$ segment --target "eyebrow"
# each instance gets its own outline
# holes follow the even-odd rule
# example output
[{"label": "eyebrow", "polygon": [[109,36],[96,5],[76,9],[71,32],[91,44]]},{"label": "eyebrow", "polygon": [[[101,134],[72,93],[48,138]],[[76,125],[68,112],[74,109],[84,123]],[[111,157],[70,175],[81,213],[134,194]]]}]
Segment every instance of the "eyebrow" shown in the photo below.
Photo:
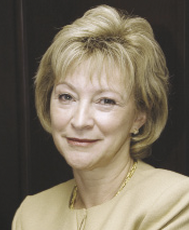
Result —
[{"label": "eyebrow", "polygon": [[54,86],[56,87],[62,85],[66,85],[73,90],[77,91],[76,87],[71,84],[67,82],[61,82],[56,85]]},{"label": "eyebrow", "polygon": [[[124,98],[124,94],[123,96],[120,92],[113,89],[107,88],[102,88],[96,91],[97,94],[108,92],[112,92],[118,94],[123,100]],[[73,85],[67,82],[64,81],[59,83],[56,85],[56,87],[60,85],[65,85],[72,89],[73,90],[77,92],[77,88]]]}]

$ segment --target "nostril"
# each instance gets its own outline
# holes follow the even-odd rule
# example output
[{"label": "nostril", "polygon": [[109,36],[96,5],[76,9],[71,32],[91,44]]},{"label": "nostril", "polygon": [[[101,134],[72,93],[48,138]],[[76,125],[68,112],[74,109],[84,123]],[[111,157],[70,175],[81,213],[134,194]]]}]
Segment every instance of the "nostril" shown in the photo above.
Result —
[{"label": "nostril", "polygon": [[86,129],[86,128],[88,129],[92,127],[93,127],[94,123],[94,120],[92,115],[90,114],[89,109],[85,109],[84,107],[81,109],[76,111],[71,121],[71,125],[76,129]]},{"label": "nostril", "polygon": [[93,121],[91,120],[92,121],[85,119],[87,120],[81,120],[83,121],[79,120],[79,121],[74,119],[74,121],[73,119],[71,123],[72,127],[74,127],[76,129],[88,129],[93,127]]}]

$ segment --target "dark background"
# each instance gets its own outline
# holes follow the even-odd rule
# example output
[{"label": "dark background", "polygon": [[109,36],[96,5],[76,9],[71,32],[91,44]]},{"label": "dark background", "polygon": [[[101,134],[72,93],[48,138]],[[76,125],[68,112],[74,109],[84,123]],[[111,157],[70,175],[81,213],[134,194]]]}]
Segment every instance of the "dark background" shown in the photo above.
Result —
[{"label": "dark background", "polygon": [[168,123],[160,139],[154,144],[152,157],[148,160],[152,165],[169,169],[179,172],[189,176],[189,124],[188,120],[189,114],[189,38],[189,0],[117,0],[111,1],[89,0],[1,0],[0,5],[0,147],[1,151],[0,156],[0,230],[9,230],[14,213],[19,204],[27,194],[32,194],[43,190],[72,177],[71,171],[62,158],[57,152],[53,144],[51,137],[43,131],[36,116],[34,101],[33,76],[34,76],[40,59],[50,44],[54,36],[62,26],[71,22],[81,15],[92,6],[102,4],[106,4],[123,9],[146,18],[151,24],[154,30],[155,36],[162,47],[166,55],[168,67],[170,71],[172,87],[169,103],[170,103]]}]

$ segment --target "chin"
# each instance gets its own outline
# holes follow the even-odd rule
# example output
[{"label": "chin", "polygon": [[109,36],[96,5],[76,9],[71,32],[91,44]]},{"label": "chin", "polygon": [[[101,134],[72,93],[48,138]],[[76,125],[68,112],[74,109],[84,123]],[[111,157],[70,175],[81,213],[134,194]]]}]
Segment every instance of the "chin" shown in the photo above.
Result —
[{"label": "chin", "polygon": [[77,161],[75,162],[67,162],[73,170],[89,171],[91,171],[95,169],[96,167],[97,169],[97,167],[96,163],[95,165],[90,162],[85,162]]},{"label": "chin", "polygon": [[73,169],[83,170],[89,168],[89,162],[82,161],[80,158],[79,160],[77,159],[72,160],[74,159],[66,159],[67,164]]}]

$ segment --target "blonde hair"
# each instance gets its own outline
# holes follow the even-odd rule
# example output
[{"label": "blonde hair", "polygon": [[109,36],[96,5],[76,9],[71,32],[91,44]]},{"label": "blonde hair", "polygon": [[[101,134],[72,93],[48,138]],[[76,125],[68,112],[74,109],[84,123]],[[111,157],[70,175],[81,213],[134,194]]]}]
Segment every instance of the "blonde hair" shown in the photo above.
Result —
[{"label": "blonde hair", "polygon": [[79,65],[86,60],[90,62],[89,66],[90,76],[95,71],[101,71],[103,67],[110,74],[117,68],[122,76],[128,80],[134,96],[137,110],[145,112],[147,116],[147,120],[138,134],[132,136],[130,150],[132,158],[141,159],[148,155],[148,150],[151,145],[160,135],[166,123],[168,112],[167,103],[168,81],[168,72],[164,55],[160,47],[154,37],[152,29],[149,23],[143,18],[129,15],[106,5],[101,5],[86,12],[83,17],[79,18],[70,25],[64,26],[55,37],[53,42],[42,58],[35,80],[36,89],[35,93],[36,97],[36,105],[37,113],[42,125],[47,132],[51,132],[50,109],[50,99],[52,91],[54,85]]}]

